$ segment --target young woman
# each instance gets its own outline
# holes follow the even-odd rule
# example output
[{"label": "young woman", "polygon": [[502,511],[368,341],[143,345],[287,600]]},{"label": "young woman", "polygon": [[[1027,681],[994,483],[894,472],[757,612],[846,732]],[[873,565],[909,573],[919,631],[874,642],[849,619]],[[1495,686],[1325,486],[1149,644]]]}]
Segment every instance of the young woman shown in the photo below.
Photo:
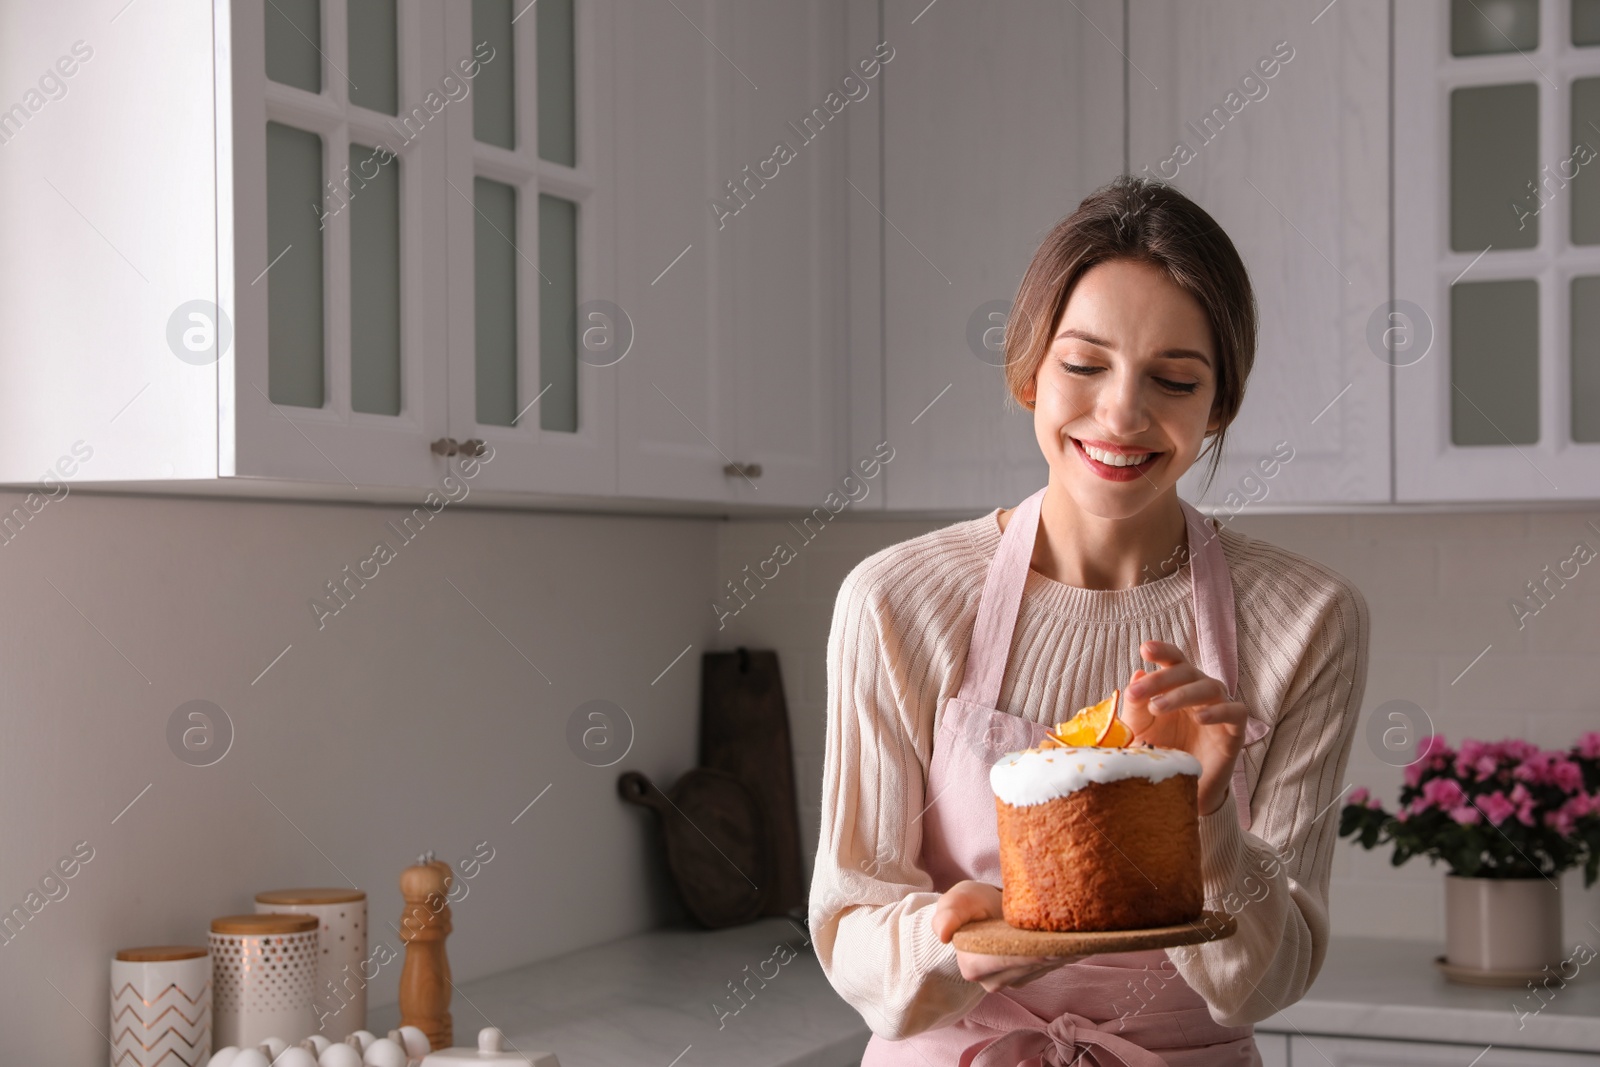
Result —
[{"label": "young woman", "polygon": [[[874,1031],[861,1067],[1012,1067],[1019,1064],[1258,1064],[1251,1025],[1302,997],[1320,969],[1328,942],[1327,892],[1341,783],[1365,685],[1369,618],[1361,592],[1326,566],[1206,521],[1176,494],[1177,480],[1210,448],[1213,476],[1226,432],[1240,408],[1256,338],[1255,302],[1246,270],[1231,242],[1210,216],[1171,186],[1123,176],[1090,196],[1046,237],[1022,281],[1006,333],[1006,380],[1011,395],[1031,411],[1049,482],[1017,506],[943,528],[874,553],[851,571],[838,594],[827,650],[828,716],[820,838],[809,907],[814,943],[827,977]],[[1200,946],[1075,958],[981,956],[955,950],[950,937],[966,921],[1002,916],[995,809],[987,768],[1004,753],[1039,744],[1048,728],[1116,688],[1124,687],[1124,714],[1138,741],[1187,750],[1198,758],[1202,874],[1207,906],[1236,916],[1236,935]],[[1293,459],[1293,441],[1261,458],[1262,475]]]}]

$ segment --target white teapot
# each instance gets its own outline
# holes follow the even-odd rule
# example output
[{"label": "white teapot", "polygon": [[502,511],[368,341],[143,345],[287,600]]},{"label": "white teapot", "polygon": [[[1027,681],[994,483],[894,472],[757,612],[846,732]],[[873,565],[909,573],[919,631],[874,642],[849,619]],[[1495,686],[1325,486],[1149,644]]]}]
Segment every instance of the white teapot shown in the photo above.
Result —
[{"label": "white teapot", "polygon": [[477,1048],[454,1047],[429,1053],[422,1061],[422,1067],[465,1067],[487,1063],[509,1064],[518,1067],[560,1067],[557,1057],[553,1053],[533,1051],[529,1052],[517,1052],[503,1051],[504,1037],[499,1028],[489,1027],[479,1031]]}]

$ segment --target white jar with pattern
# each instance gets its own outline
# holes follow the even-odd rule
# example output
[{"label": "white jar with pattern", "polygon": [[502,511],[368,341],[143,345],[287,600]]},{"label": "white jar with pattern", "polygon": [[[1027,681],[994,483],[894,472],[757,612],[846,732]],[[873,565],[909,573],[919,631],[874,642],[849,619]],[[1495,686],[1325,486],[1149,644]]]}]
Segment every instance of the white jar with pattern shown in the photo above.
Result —
[{"label": "white jar with pattern", "polygon": [[256,1046],[272,1036],[295,1041],[316,1031],[313,996],[318,950],[318,922],[315,917],[290,914],[255,914],[224,917],[212,920],[209,937],[213,972],[213,1022],[217,1046]]},{"label": "white jar with pattern", "polygon": [[367,985],[375,976],[367,957],[367,899],[364,891],[350,888],[304,888],[267,891],[255,895],[256,912],[291,913],[313,915],[320,921],[318,959],[313,1000],[316,1021],[309,1033],[319,1033],[336,1043],[355,1031],[366,1029]]},{"label": "white jar with pattern", "polygon": [[110,1062],[115,1067],[153,1067],[160,1062],[165,1067],[194,1067],[207,1059],[211,1050],[211,1010],[212,968],[206,947],[154,946],[119,950],[112,959],[110,1016],[111,1038]]}]

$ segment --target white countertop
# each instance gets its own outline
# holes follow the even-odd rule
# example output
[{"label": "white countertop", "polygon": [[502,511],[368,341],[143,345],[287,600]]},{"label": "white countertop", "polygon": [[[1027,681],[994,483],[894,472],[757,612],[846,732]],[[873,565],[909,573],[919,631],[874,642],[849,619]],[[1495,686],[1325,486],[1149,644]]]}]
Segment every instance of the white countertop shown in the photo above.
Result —
[{"label": "white countertop", "polygon": [[[1256,1026],[1260,1032],[1448,1042],[1501,1047],[1593,1052],[1600,1049],[1600,957],[1590,961],[1565,988],[1553,989],[1537,1014],[1541,1001],[1526,988],[1473,987],[1446,981],[1432,961],[1444,951],[1438,943],[1370,938],[1334,938],[1323,967],[1306,998]],[[1527,1013],[1520,1021],[1514,1006]]]},{"label": "white countertop", "polygon": [[[563,1067],[608,1067],[628,1063],[706,1067],[837,1067],[857,1062],[871,1034],[863,1019],[833,991],[799,928],[784,919],[768,919],[721,931],[674,929],[653,931],[458,985],[452,1008],[457,1045],[472,1044],[479,1027],[497,1025],[520,1050],[554,1052]],[[1431,962],[1443,949],[1421,941],[1335,938],[1324,966],[1307,998],[1256,1026],[1261,1033],[1405,1040],[1590,1052],[1600,1048],[1600,957],[1592,961],[1538,1012],[1519,1021],[1513,1003],[1531,1013],[1539,1002],[1525,989],[1470,987],[1447,982]],[[717,1003],[729,1012],[736,1003],[728,985],[760,970],[772,975],[739,1012],[719,1018]],[[398,1009],[391,1005],[370,1012],[369,1028],[381,1034],[396,1024]],[[787,963],[775,962],[774,949],[782,943],[796,953]]]},{"label": "white countertop", "polygon": [[[784,919],[774,918],[723,930],[672,929],[653,931],[458,985],[451,1007],[456,1045],[473,1045],[479,1027],[498,1026],[516,1049],[554,1052],[562,1067],[614,1067],[625,1064],[689,1067],[835,1067],[858,1062],[871,1033],[863,1020],[829,985],[802,930]],[[736,1014],[718,1015],[717,1003],[728,1013],[739,1004],[726,983],[739,983],[759,971],[771,976],[764,985],[750,977],[748,1003]],[[381,1034],[397,1024],[398,1010],[392,1005],[369,1012],[369,1029]],[[794,952],[786,964],[773,954],[780,943]]]}]

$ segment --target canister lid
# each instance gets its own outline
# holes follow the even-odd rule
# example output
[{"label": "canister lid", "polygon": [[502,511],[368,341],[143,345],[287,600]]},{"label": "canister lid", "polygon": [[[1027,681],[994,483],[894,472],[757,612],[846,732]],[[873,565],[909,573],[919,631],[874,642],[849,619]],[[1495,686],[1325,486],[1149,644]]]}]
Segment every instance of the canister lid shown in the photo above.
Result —
[{"label": "canister lid", "polygon": [[124,962],[148,963],[177,961],[205,957],[210,953],[207,947],[170,945],[121,948],[115,954],[115,959]]},{"label": "canister lid", "polygon": [[255,901],[259,904],[282,906],[322,905],[363,901],[367,898],[364,890],[349,888],[293,888],[266,891],[255,894]]},{"label": "canister lid", "polygon": [[280,913],[261,913],[220,917],[212,920],[210,926],[211,933],[254,936],[280,934],[300,933],[317,930],[320,924],[317,916]]}]

